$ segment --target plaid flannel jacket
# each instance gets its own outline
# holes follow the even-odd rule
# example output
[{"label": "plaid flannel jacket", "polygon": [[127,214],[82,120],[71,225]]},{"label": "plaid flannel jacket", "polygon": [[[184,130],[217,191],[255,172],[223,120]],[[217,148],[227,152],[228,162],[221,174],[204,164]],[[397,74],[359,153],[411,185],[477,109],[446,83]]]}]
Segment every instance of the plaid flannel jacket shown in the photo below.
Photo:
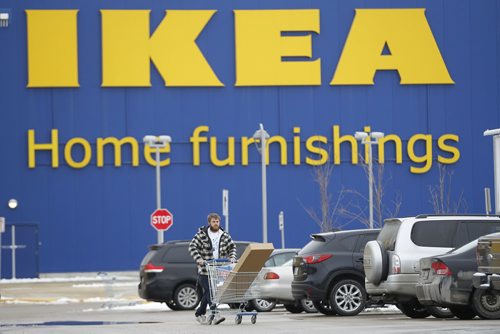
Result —
[{"label": "plaid flannel jacket", "polygon": [[[206,261],[213,259],[212,243],[208,235],[208,226],[203,226],[205,227],[200,227],[198,231],[195,235],[190,243],[189,247],[189,251],[194,260],[202,259]],[[219,249],[219,258],[236,259],[237,254],[235,245],[230,235],[221,229],[223,233],[220,238]],[[208,274],[205,264],[201,265],[198,265],[198,273],[204,275]]]}]

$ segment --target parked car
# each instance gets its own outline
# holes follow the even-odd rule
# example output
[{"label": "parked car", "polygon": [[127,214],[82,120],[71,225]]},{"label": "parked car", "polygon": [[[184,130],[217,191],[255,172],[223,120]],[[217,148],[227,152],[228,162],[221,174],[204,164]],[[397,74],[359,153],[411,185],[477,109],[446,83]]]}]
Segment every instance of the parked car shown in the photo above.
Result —
[{"label": "parked car", "polygon": [[478,242],[477,251],[477,256],[478,272],[473,275],[473,285],[475,289],[472,298],[472,306],[477,314],[482,318],[489,319],[500,319],[500,233],[496,233],[488,236],[481,237]]},{"label": "parked car", "polygon": [[[272,268],[279,268],[285,263],[293,258],[297,254],[300,249],[290,248],[286,248],[284,249],[275,249],[272,253],[269,258],[265,263],[263,268],[258,276],[259,286],[266,285],[261,289],[269,288],[268,280],[264,278],[264,274],[262,274],[265,269]],[[247,310],[254,309],[259,312],[267,312],[271,311],[275,308],[278,301],[272,294],[268,294],[263,298],[249,301],[249,305],[247,306]],[[273,286],[274,280],[271,286]]]},{"label": "parked car", "polygon": [[[199,303],[201,296],[201,286],[197,285],[198,274],[196,265],[189,253],[188,248],[190,241],[185,240],[183,241],[169,241],[160,245],[152,245],[149,251],[143,259],[140,266],[140,282],[138,286],[138,292],[140,297],[146,300],[165,303],[171,310],[185,310],[194,309]],[[235,241],[238,257],[242,254],[250,242],[240,241]]]},{"label": "parked car", "polygon": [[366,243],[371,240],[375,240],[379,232],[378,228],[369,230],[357,230],[322,233],[311,235],[312,240],[300,251],[293,261],[294,278],[292,284],[292,295],[295,300],[311,299],[317,310],[326,315],[340,315],[349,316],[356,315],[364,309],[366,304],[366,296],[364,284],[363,259],[362,255]]},{"label": "parked car", "polygon": [[473,319],[477,314],[470,304],[471,298],[473,291],[472,279],[473,275],[477,270],[476,251],[478,239],[442,255],[424,258],[420,259],[420,273],[416,287],[416,292],[418,300],[422,305],[431,305],[445,307],[449,308],[452,314],[461,319]]},{"label": "parked car", "polygon": [[[291,284],[293,280],[293,272],[292,263],[293,259],[291,259],[286,262],[278,266],[264,267],[259,274],[256,282],[259,289],[259,294],[266,300],[271,302],[284,304],[285,309],[292,313],[300,313],[304,311],[308,313],[315,313],[317,310],[309,299],[304,299],[295,301],[292,294]],[[296,256],[296,252],[292,254]]]},{"label": "parked car", "polygon": [[500,217],[479,215],[418,215],[420,216],[386,220],[377,240],[368,242],[364,252],[364,268],[366,276],[366,289],[371,298],[391,304],[396,304],[403,313],[412,318],[424,318],[431,314],[437,317],[448,317],[452,316],[451,312],[432,306],[424,307],[417,301],[416,286],[420,271],[420,258],[439,255],[461,246],[484,235],[500,231]]}]

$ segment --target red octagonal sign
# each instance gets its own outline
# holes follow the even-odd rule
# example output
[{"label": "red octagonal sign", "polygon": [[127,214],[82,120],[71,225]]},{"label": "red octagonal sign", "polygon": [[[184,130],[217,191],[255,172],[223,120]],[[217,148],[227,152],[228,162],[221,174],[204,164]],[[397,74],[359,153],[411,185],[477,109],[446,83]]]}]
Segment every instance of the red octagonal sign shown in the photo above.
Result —
[{"label": "red octagonal sign", "polygon": [[169,229],[173,224],[173,214],[167,209],[157,209],[152,213],[151,218],[151,224],[156,230],[161,231],[165,231]]}]

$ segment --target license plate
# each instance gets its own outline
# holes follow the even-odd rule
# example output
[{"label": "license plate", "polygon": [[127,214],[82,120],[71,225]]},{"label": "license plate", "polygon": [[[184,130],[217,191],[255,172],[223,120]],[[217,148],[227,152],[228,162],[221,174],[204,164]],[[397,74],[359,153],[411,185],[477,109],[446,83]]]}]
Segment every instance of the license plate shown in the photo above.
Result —
[{"label": "license plate", "polygon": [[429,272],[429,270],[426,270],[422,272],[423,279],[426,279],[424,280],[428,279],[429,275],[430,270]]},{"label": "license plate", "polygon": [[294,270],[294,275],[298,275],[299,271],[299,267],[295,267]]}]

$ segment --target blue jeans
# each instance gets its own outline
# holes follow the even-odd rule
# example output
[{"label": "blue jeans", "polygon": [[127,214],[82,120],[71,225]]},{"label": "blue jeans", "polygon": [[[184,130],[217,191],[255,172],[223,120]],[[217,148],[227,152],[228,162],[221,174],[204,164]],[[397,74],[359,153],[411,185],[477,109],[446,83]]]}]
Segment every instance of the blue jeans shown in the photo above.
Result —
[{"label": "blue jeans", "polygon": [[200,273],[198,280],[199,284],[201,284],[203,293],[199,306],[195,313],[195,316],[203,315],[207,313],[206,312],[207,305],[210,305],[211,310],[215,309],[216,305],[211,303],[210,296],[209,286],[208,275],[201,275]]}]

